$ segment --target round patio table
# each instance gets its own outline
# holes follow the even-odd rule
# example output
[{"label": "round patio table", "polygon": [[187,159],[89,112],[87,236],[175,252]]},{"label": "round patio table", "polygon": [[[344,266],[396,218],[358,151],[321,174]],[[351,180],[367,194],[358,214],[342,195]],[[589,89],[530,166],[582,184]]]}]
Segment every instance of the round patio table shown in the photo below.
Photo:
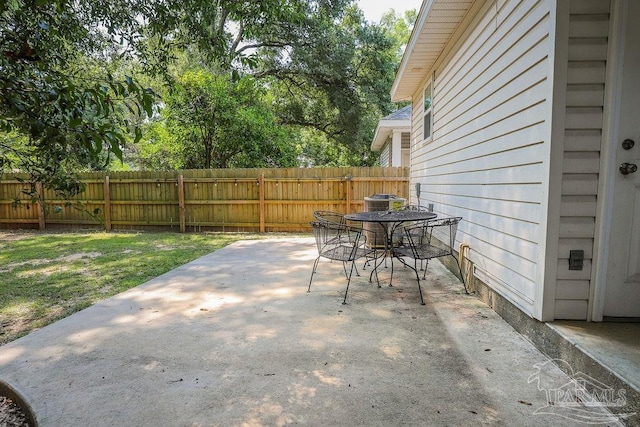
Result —
[{"label": "round patio table", "polygon": [[[426,221],[438,217],[435,213],[426,211],[416,210],[389,210],[385,211],[371,211],[354,213],[345,215],[344,218],[351,221],[377,223],[381,225],[384,233],[384,252],[380,262],[376,262],[374,269],[370,275],[370,281],[374,271],[378,269],[383,262],[385,257],[390,251],[392,247],[393,234],[397,229],[405,223],[410,222]],[[393,286],[390,280],[389,287]]]}]

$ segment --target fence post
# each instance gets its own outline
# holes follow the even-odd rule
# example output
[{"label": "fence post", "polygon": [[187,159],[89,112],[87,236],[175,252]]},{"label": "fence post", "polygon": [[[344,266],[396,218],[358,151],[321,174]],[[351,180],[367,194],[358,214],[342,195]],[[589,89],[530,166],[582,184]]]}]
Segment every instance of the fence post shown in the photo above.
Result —
[{"label": "fence post", "polygon": [[184,181],[184,177],[181,173],[178,177],[178,187],[179,209],[180,232],[184,233],[186,230],[186,215],[185,204]]},{"label": "fence post", "polygon": [[45,223],[44,200],[44,195],[43,184],[40,182],[36,182],[36,191],[38,195],[37,205],[38,217],[39,229],[44,231],[45,227]]},{"label": "fence post", "polygon": [[350,175],[345,176],[346,182],[346,212],[344,213],[348,214],[351,213],[351,205],[352,191],[351,187],[352,183],[352,176]]},{"label": "fence post", "polygon": [[262,173],[259,178],[259,229],[260,233],[265,233],[265,218],[266,214],[265,199],[265,177]]},{"label": "fence post", "polygon": [[106,232],[111,230],[111,215],[110,192],[110,179],[108,175],[106,175],[104,181],[104,216],[105,228]]}]

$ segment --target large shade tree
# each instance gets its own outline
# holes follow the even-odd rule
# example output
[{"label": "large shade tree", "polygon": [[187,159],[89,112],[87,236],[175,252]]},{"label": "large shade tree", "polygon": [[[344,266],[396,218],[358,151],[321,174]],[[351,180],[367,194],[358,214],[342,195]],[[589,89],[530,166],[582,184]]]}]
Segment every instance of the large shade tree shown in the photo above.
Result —
[{"label": "large shade tree", "polygon": [[[382,27],[366,23],[362,14],[352,0],[315,1],[277,0],[255,2],[219,1],[211,1],[204,10],[197,1],[180,3],[163,9],[161,19],[163,30],[156,28],[156,32],[166,34],[152,46],[165,43],[180,47],[179,51],[196,48],[203,56],[202,64],[216,73],[228,73],[233,80],[248,74],[266,82],[276,98],[274,106],[281,124],[303,128],[311,128],[321,133],[328,144],[339,144],[350,154],[341,157],[345,163],[360,165],[373,163],[368,147],[378,118],[392,110],[388,94],[397,61],[396,47],[389,35]],[[150,50],[148,66],[158,70],[157,64],[171,63],[167,56],[176,50]],[[176,27],[175,33],[167,32],[166,27]],[[159,52],[160,56],[153,57],[153,52]],[[311,144],[318,138],[306,140]]]},{"label": "large shade tree", "polygon": [[0,130],[5,133],[0,138],[0,170],[20,170],[30,172],[33,182],[40,181],[70,197],[82,190],[72,174],[75,169],[108,161],[111,155],[120,156],[122,147],[129,133],[139,137],[130,115],[120,113],[125,110],[138,117],[151,113],[154,95],[127,76],[112,74],[108,65],[110,57],[124,53],[121,43],[132,42],[139,30],[135,19],[142,11],[131,7],[126,0],[101,1],[85,0],[64,1],[22,0],[10,0],[0,3]]},{"label": "large shade tree", "polygon": [[280,167],[297,166],[297,153],[295,145],[291,144],[292,137],[287,128],[279,125],[269,106],[265,91],[251,77],[246,76],[234,82],[223,76],[202,69],[185,72],[178,77],[171,91],[164,98],[165,105],[160,111],[160,117],[152,122],[140,145],[139,161],[144,167],[157,168],[167,167],[166,159],[171,159],[171,168],[177,168]]},{"label": "large shade tree", "polygon": [[277,79],[277,86],[280,91],[278,110],[284,123],[313,128],[324,133],[329,140],[349,149],[348,163],[359,165],[371,164],[374,160],[370,155],[369,146],[378,118],[391,111],[393,107],[389,98],[389,89],[392,83],[396,64],[396,56],[392,41],[381,27],[367,24],[358,8],[352,6],[336,21],[326,22],[314,28],[310,40],[321,40],[322,42],[308,42],[291,47],[284,55],[277,52],[264,58],[263,66],[258,75],[270,75]]},{"label": "large shade tree", "polygon": [[[148,74],[164,77],[171,86],[181,78],[170,69],[178,52],[196,51],[197,67],[222,78],[226,85],[239,86],[249,74],[260,80],[272,97],[270,107],[282,124],[315,131],[296,134],[323,137],[328,144],[342,144],[341,157],[354,164],[371,163],[367,148],[377,118],[391,110],[388,93],[394,66],[394,44],[383,29],[366,23],[352,0],[186,0],[181,2],[122,0],[4,0],[0,5],[0,129],[0,168],[29,171],[34,179],[72,195],[80,190],[71,172],[80,168],[100,168],[113,157],[120,157],[125,144],[141,137],[138,124],[158,111],[152,104],[157,100],[153,92],[122,72],[121,62],[135,63]],[[270,163],[268,158],[252,156],[257,152],[231,156],[220,153],[207,153],[205,148],[202,165],[237,164],[253,161]],[[248,137],[248,145],[255,147],[259,138],[281,158],[290,159],[291,150],[280,153],[282,134],[254,135]],[[245,103],[243,113],[236,115],[236,129],[246,128],[245,123],[256,123],[266,105],[258,103],[250,107]],[[179,92],[177,88],[165,104],[178,108]],[[216,155],[236,160],[217,163]],[[201,146],[206,146],[207,133],[202,133]],[[171,125],[176,127],[180,119],[175,116]],[[216,129],[232,129],[231,123]],[[154,129],[160,134],[168,130]]]}]

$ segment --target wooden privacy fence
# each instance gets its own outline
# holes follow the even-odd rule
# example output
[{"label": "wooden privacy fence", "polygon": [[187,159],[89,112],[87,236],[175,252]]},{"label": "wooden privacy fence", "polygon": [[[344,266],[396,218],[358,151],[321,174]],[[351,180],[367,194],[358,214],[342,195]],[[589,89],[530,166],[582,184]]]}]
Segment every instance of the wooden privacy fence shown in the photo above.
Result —
[{"label": "wooden privacy fence", "polygon": [[187,231],[308,231],[314,210],[329,210],[348,213],[364,210],[364,198],[377,193],[393,194],[409,199],[408,169],[380,167],[366,168],[344,167],[346,168],[229,169],[166,171],[85,173],[78,175],[86,190],[70,202],[56,198],[56,194],[37,185],[40,201],[34,201],[22,191],[29,186],[20,181],[28,177],[18,174],[4,174],[0,179],[0,228],[37,228],[56,227],[120,229],[161,229]]}]

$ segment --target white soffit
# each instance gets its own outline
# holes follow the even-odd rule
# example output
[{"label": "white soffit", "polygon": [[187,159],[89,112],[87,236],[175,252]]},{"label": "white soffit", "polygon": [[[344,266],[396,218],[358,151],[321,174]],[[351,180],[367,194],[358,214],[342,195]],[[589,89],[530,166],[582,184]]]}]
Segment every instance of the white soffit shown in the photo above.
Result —
[{"label": "white soffit", "polygon": [[394,81],[391,91],[391,97],[393,102],[408,101],[413,96],[438,58],[456,30],[476,0],[423,0],[422,5]]},{"label": "white soffit", "polygon": [[375,132],[373,141],[370,147],[372,151],[380,151],[383,147],[388,138],[390,137],[394,130],[404,132],[410,132],[410,120],[390,120],[388,121],[380,121],[377,127]]}]

